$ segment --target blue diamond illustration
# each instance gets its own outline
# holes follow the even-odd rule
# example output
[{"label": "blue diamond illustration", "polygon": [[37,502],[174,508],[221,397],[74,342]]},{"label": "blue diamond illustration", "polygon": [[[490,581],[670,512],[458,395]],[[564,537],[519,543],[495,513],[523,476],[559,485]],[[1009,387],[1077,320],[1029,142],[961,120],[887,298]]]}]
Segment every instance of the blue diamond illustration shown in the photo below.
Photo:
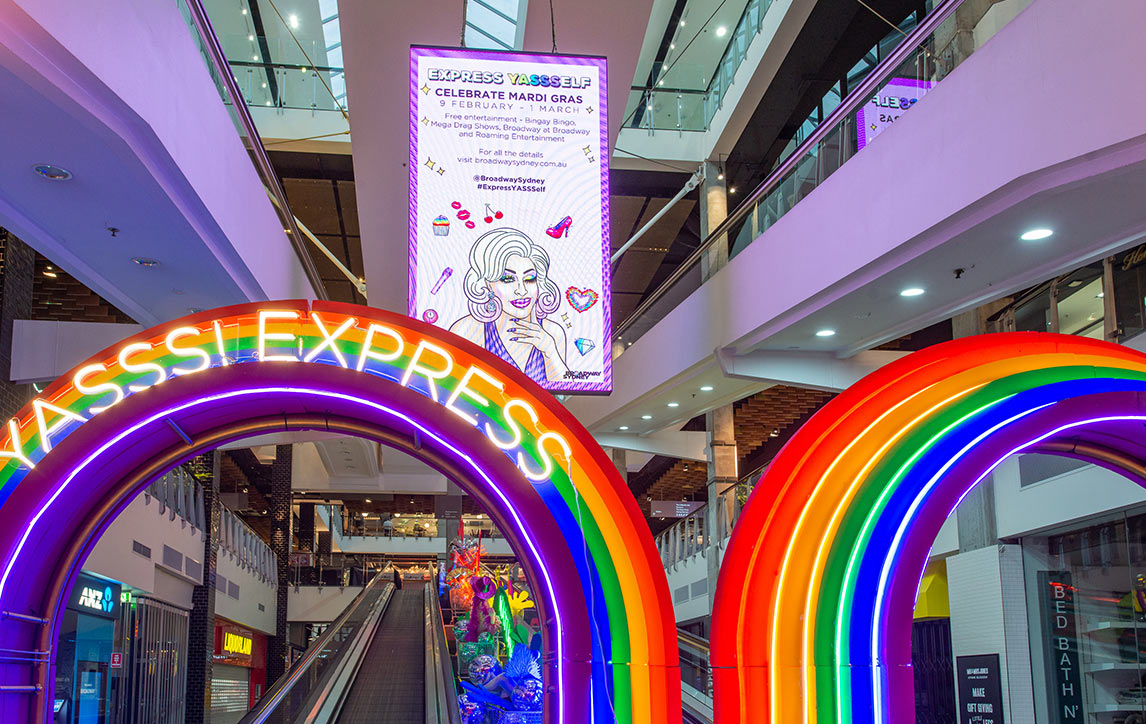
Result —
[{"label": "blue diamond illustration", "polygon": [[586,338],[577,338],[574,342],[577,349],[582,356],[593,350],[596,346],[594,342]]}]

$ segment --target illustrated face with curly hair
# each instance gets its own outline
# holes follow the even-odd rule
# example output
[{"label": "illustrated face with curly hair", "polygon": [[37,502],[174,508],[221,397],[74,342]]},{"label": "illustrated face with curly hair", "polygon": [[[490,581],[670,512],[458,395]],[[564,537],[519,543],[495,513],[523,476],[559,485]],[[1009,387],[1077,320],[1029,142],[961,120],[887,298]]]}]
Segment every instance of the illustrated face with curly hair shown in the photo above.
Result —
[{"label": "illustrated face with curly hair", "polygon": [[518,230],[504,228],[490,231],[476,241],[470,252],[470,267],[463,282],[471,316],[483,322],[493,321],[503,314],[514,318],[542,320],[557,309],[560,303],[560,290],[548,277],[550,259],[547,252]]}]

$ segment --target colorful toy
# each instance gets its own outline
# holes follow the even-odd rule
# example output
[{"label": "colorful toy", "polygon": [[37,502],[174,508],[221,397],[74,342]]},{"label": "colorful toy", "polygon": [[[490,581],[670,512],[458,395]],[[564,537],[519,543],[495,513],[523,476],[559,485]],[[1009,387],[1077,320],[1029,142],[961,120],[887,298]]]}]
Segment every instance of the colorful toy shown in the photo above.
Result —
[{"label": "colorful toy", "polygon": [[467,642],[478,641],[481,634],[490,633],[492,638],[496,634],[499,627],[491,606],[491,601],[497,591],[495,584],[488,576],[476,576],[470,579],[470,584],[473,592],[472,597],[472,602],[466,638]]}]

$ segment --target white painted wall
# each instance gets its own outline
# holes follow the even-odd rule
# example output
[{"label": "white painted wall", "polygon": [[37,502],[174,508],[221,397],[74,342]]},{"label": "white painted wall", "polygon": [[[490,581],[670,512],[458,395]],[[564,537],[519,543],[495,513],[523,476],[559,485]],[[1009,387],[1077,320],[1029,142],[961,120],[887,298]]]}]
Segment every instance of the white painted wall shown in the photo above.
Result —
[{"label": "white painted wall", "polygon": [[351,587],[341,588],[334,586],[319,587],[315,586],[307,586],[297,588],[291,587],[288,594],[288,621],[314,623],[331,622],[339,616],[362,589],[362,587]]},{"label": "white painted wall", "polygon": [[235,622],[270,635],[275,634],[277,587],[273,582],[266,582],[239,563],[236,557],[228,551],[220,549],[217,560],[217,575],[222,576],[239,586],[239,599],[232,598],[227,592],[216,590],[215,607],[216,614]]},{"label": "white painted wall", "polygon": [[1006,461],[994,472],[997,528],[999,538],[1019,537],[1050,527],[1065,525],[1073,521],[1135,505],[1146,503],[1146,490],[1123,476],[1097,466],[1090,465],[1020,488],[1017,456]]},{"label": "white painted wall", "polygon": [[695,554],[666,568],[670,594],[672,598],[676,621],[681,622],[708,615],[710,611],[710,593],[707,589],[708,583],[707,558],[699,553]]},{"label": "white painted wall", "polygon": [[[173,605],[187,609],[191,608],[191,590],[201,582],[201,576],[193,576],[187,573],[187,559],[203,565],[203,540],[201,532],[176,515],[173,520],[169,513],[159,513],[159,501],[140,493],[112,523],[101,537],[84,564],[84,569],[145,592]],[[179,552],[183,559],[183,569],[178,571],[163,565],[163,549],[165,545]],[[147,558],[133,551],[133,541],[137,541],[151,549],[151,557]]]}]

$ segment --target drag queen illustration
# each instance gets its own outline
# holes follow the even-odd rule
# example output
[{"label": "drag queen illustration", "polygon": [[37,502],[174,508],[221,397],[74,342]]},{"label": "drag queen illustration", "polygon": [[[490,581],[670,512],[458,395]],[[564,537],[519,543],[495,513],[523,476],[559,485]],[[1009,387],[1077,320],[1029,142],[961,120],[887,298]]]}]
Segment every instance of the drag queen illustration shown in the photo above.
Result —
[{"label": "drag queen illustration", "polygon": [[466,338],[517,367],[538,383],[564,379],[568,369],[565,361],[567,340],[563,326],[546,318],[558,309],[561,299],[559,287],[548,277],[550,262],[549,254],[522,232],[511,228],[490,230],[477,239],[469,253],[470,267],[465,276],[463,285],[470,314],[459,319],[450,327],[450,331]]}]

